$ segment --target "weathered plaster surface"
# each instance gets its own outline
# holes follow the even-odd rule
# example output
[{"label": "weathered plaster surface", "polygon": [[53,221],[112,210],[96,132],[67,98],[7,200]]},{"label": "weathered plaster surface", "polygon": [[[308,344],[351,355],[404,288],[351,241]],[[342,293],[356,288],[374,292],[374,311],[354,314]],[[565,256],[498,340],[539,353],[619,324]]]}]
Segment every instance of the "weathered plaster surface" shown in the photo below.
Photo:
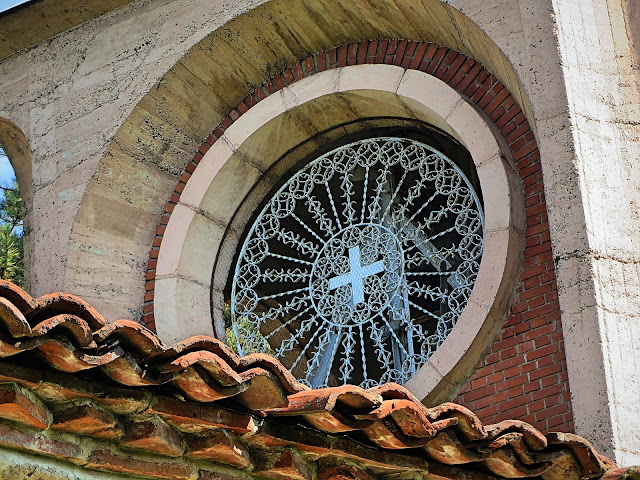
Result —
[{"label": "weathered plaster surface", "polygon": [[[256,69],[255,54],[268,59],[276,48],[292,59],[299,55],[278,43],[262,49],[264,37],[255,36],[255,52],[245,51],[248,63],[237,58],[239,53],[227,46],[222,51],[226,59],[236,59],[229,72],[187,71],[179,64],[170,73],[172,92],[163,92],[163,83],[156,85],[155,96],[143,101],[133,113],[142,116],[135,123],[145,131],[122,131],[117,139],[127,145],[112,144],[106,157],[120,156],[115,165],[104,163],[106,148],[133,108],[188,49],[229,20],[263,2],[139,1],[108,13],[0,62],[0,116],[11,120],[24,132],[33,153],[33,199],[32,242],[38,261],[30,261],[35,294],[70,288],[92,301],[104,302],[108,316],[136,318],[143,294],[143,273],[152,236],[151,226],[156,220],[184,164],[215,122],[236,87],[229,85],[226,92],[208,90],[207,84],[198,87],[197,79],[223,80],[244,69],[259,79],[265,75]],[[269,28],[278,23],[292,22],[291,28],[306,32],[306,37],[297,40],[308,53],[358,37],[426,37],[456,46],[460,51],[471,50],[509,84],[514,93],[522,89],[513,68],[526,80],[557,62],[555,57],[541,59],[534,47],[548,44],[547,53],[555,53],[550,29],[542,22],[549,15],[544,6],[531,10],[511,0],[490,2],[459,1],[454,4],[489,34],[469,30],[469,20],[448,6],[439,6],[411,23],[397,19],[399,27],[389,27],[393,18],[383,21],[365,1],[351,7],[361,10],[359,17],[370,16],[371,25],[359,19],[350,31],[336,31],[337,22],[346,20],[347,12],[333,9],[325,1],[313,6],[312,14],[333,13],[322,17],[326,24],[304,25],[307,20],[319,23],[309,14],[297,17],[277,7],[267,18],[257,19]],[[86,208],[91,219],[76,226],[75,240],[70,242],[71,233],[86,187],[93,176],[98,195],[85,200],[101,208]],[[216,102],[203,102],[195,108],[187,103],[191,87],[202,89],[202,95],[224,95]],[[164,102],[159,111],[174,116],[174,123],[161,128],[156,104]],[[69,254],[74,260],[92,258],[85,268],[67,268]],[[542,89],[528,80],[526,91],[536,101]],[[188,132],[180,127],[180,113],[196,124]],[[209,42],[190,52],[191,58],[207,55]],[[500,46],[513,66],[496,49],[489,37]],[[263,63],[262,67],[272,71],[278,65]],[[450,32],[450,24],[458,25],[458,33]],[[396,9],[391,16],[407,13]],[[238,85],[244,94],[247,84]],[[523,94],[524,107],[531,111]],[[292,39],[282,32],[284,41]]]},{"label": "weathered plaster surface", "polygon": [[69,0],[62,2],[55,0],[40,0],[36,2],[31,2],[27,5],[23,4],[4,11],[0,15],[0,60],[31,46],[35,45],[53,36],[72,28],[129,2],[129,0],[103,0],[99,2],[88,2],[80,0]]},{"label": "weathered plaster surface", "polygon": [[[77,286],[65,279],[70,234],[79,205],[87,185],[114,134],[133,107],[158,79],[192,44],[231,17],[251,7],[252,2],[218,2],[212,6],[210,2],[154,2],[142,1],[111,12],[0,62],[0,117],[14,122],[28,139],[33,161],[33,215],[30,222],[32,249],[38,253],[28,264],[35,294]],[[120,243],[124,253],[113,260],[113,251],[103,252],[100,245],[81,243],[71,248],[91,250],[95,254],[97,270],[88,269],[83,272],[88,277],[85,286],[89,289],[90,279],[100,273],[101,259],[107,271],[116,263],[124,265],[113,278],[125,283],[144,270],[147,258],[128,256],[127,239],[135,233],[139,215],[137,211],[124,222],[122,217],[110,218],[106,207],[101,222],[110,222],[114,237],[103,241]],[[137,172],[137,191],[146,180],[155,192],[172,185],[180,168],[161,164],[161,176]],[[128,297],[108,311],[117,316],[135,317],[137,313],[126,310],[140,302]],[[112,192],[131,205],[135,200],[136,191]],[[112,285],[117,293],[127,290],[128,285]],[[157,211],[149,212],[148,223],[156,222]],[[146,243],[150,234],[144,235],[137,243]],[[107,293],[101,290],[91,292],[91,297]],[[154,151],[144,151],[147,156],[154,156]],[[126,165],[121,173],[126,175]]]},{"label": "weathered plaster surface", "polygon": [[[561,299],[565,298],[563,319],[576,425],[580,433],[594,439],[596,443],[612,445],[615,457],[622,465],[640,462],[640,406],[637,401],[640,384],[640,331],[637,327],[640,309],[640,247],[638,243],[640,192],[640,171],[636,165],[640,152],[639,99],[637,87],[637,55],[632,45],[634,12],[624,11],[630,4],[616,0],[604,2],[594,1],[554,0],[559,43],[567,89],[571,123],[561,127],[572,132],[575,155],[572,162],[577,173],[584,212],[586,241],[575,242],[573,250],[556,251]],[[573,227],[567,233],[579,234]],[[625,13],[632,13],[630,23]]]}]

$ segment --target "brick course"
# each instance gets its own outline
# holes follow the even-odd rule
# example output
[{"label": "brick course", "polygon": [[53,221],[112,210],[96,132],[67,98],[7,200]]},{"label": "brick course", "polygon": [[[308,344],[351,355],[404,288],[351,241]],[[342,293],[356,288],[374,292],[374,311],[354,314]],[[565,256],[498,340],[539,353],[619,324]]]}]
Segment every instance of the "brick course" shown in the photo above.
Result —
[{"label": "brick course", "polygon": [[263,84],[232,109],[203,143],[185,169],[162,214],[152,246],[148,268],[143,323],[154,331],[153,298],[156,261],[166,225],[183,189],[205,153],[234,121],[258,102],[295,81],[327,69],[358,64],[389,64],[422,71],[441,79],[479,107],[500,132],[509,148],[516,163],[523,187],[527,222],[521,274],[511,306],[502,329],[469,380],[460,391],[456,401],[474,410],[486,424],[513,418],[523,420],[543,431],[573,431],[573,424],[554,265],[552,255],[539,151],[535,137],[523,113],[506,87],[479,63],[457,52],[432,44],[402,40],[375,40],[337,47],[309,57],[285,70]]}]

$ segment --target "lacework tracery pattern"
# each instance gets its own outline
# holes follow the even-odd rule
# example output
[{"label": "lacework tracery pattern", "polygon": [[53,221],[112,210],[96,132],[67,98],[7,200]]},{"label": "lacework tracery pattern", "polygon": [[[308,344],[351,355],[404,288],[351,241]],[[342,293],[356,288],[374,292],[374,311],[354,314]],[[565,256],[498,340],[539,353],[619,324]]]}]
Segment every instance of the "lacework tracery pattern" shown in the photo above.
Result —
[{"label": "lacework tracery pattern", "polygon": [[[312,161],[287,181],[260,212],[242,245],[234,276],[231,296],[232,326],[240,354],[273,350],[278,358],[300,379],[313,387],[355,382],[365,387],[387,382],[405,383],[444,341],[466,305],[478,272],[483,246],[484,220],[479,198],[462,170],[442,153],[418,141],[402,138],[383,137],[363,140],[340,147]],[[258,327],[261,334],[239,327],[248,321]]]}]

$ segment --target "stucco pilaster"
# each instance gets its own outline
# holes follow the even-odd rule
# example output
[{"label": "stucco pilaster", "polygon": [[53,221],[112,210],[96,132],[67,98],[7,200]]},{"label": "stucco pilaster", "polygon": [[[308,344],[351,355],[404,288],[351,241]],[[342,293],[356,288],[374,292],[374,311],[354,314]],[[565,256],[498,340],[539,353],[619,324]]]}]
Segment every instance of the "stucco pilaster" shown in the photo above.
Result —
[{"label": "stucco pilaster", "polygon": [[[566,87],[575,153],[573,167],[564,172],[577,180],[578,191],[572,193],[582,200],[583,211],[567,223],[565,234],[556,237],[554,254],[558,265],[560,297],[576,426],[578,433],[587,436],[604,448],[611,446],[611,453],[622,465],[640,461],[640,407],[637,394],[640,383],[640,331],[637,327],[640,316],[639,273],[640,245],[638,241],[640,192],[637,187],[640,177],[637,162],[639,152],[638,98],[632,66],[633,60],[622,4],[617,0],[605,2],[594,0],[554,0],[553,4]],[[578,202],[555,203],[557,220],[562,222],[562,211],[568,217]],[[586,239],[581,239],[580,230],[586,232]],[[584,217],[584,227],[580,225],[580,214]]]}]

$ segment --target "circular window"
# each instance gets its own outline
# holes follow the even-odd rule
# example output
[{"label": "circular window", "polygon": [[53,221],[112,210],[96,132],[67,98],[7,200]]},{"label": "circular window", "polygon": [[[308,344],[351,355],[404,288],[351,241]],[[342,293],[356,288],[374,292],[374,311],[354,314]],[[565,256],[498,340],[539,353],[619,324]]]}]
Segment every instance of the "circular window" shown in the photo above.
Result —
[{"label": "circular window", "polygon": [[484,238],[484,219],[480,200],[471,182],[456,163],[434,148],[414,139],[390,137],[377,137],[350,143],[314,159],[282,185],[255,218],[240,250],[231,287],[231,320],[230,341],[240,353],[271,352],[302,381],[314,388],[351,382],[366,387],[387,382],[406,383],[447,337],[466,304],[478,273]]}]

